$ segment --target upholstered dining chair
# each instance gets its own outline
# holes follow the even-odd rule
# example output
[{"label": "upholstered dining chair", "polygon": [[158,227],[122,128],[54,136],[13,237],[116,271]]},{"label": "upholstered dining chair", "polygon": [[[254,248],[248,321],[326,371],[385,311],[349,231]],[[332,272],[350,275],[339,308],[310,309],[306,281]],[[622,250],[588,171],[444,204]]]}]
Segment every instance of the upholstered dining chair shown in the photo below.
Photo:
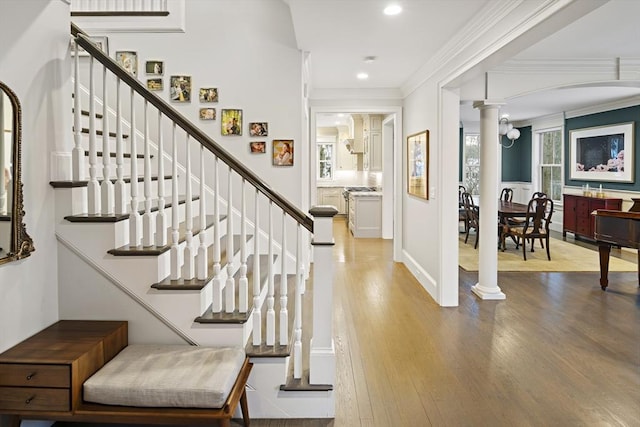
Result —
[{"label": "upholstered dining chair", "polygon": [[467,191],[462,194],[463,203],[467,219],[465,243],[467,243],[471,228],[474,229],[476,233],[476,238],[474,248],[477,249],[479,236],[479,211],[474,202],[472,196]]},{"label": "upholstered dining chair", "polygon": [[526,241],[531,240],[531,252],[534,252],[534,245],[535,239],[545,240],[548,260],[551,260],[549,242],[549,227],[554,209],[553,201],[545,197],[537,197],[530,200],[528,204],[528,210],[523,224],[519,226],[515,225],[504,225],[502,236],[502,249],[504,252],[505,240],[506,236],[512,236],[517,240],[516,249],[522,242],[523,256],[526,262]]}]

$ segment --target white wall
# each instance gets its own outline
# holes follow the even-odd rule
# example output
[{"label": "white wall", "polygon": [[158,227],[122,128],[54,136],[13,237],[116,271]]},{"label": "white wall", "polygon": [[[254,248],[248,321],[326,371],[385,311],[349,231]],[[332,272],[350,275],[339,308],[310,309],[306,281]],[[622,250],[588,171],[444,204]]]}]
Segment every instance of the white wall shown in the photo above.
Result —
[{"label": "white wall", "polygon": [[71,130],[63,124],[71,123],[70,92],[66,54],[69,37],[69,6],[61,0],[3,0],[0,6],[0,71],[0,79],[17,93],[22,107],[22,177],[24,184],[24,204],[26,229],[33,239],[36,250],[31,256],[21,261],[0,265],[0,352],[58,320],[58,305],[57,258],[54,225],[56,219],[53,215],[54,191],[49,185],[49,153],[57,150]]},{"label": "white wall", "polygon": [[[130,50],[138,53],[138,79],[146,83],[145,60],[164,60],[164,90],[156,93],[169,102],[170,76],[175,75],[188,75],[192,77],[192,98],[190,103],[171,103],[174,107],[242,162],[269,183],[273,188],[298,205],[302,202],[300,173],[306,172],[305,161],[306,149],[303,145],[300,116],[302,110],[301,71],[301,54],[296,45],[288,7],[280,0],[248,1],[218,0],[214,2],[206,1],[190,1],[186,3],[185,33],[108,33],[109,54],[114,59],[116,51]],[[273,139],[294,139],[294,167],[273,167],[271,153]],[[221,136],[221,112],[223,108],[243,109],[242,136]],[[199,103],[198,90],[202,87],[218,87],[219,103]],[[269,137],[249,137],[249,122],[269,122]],[[199,108],[212,107],[216,109],[217,119],[213,121],[201,121],[198,116]],[[250,154],[249,141],[267,141],[267,154]]]}]

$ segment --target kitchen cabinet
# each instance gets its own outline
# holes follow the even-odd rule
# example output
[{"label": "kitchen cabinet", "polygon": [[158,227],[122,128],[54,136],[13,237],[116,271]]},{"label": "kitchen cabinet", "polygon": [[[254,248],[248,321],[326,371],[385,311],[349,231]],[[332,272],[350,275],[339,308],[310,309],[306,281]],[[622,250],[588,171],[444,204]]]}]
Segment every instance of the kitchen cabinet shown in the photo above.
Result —
[{"label": "kitchen cabinet", "polygon": [[317,187],[317,200],[319,205],[329,205],[334,206],[338,210],[338,214],[346,214],[345,202],[344,198],[342,194],[343,187]]},{"label": "kitchen cabinet", "polygon": [[375,172],[382,171],[382,156],[383,152],[382,145],[382,115],[363,115],[363,135],[364,151],[363,166],[364,170]]},{"label": "kitchen cabinet", "polygon": [[353,236],[357,238],[380,238],[382,235],[382,195],[378,192],[352,192],[349,196],[349,212],[348,216],[349,224],[349,229]]},{"label": "kitchen cabinet", "polygon": [[580,236],[594,240],[594,219],[591,213],[598,209],[622,210],[622,199],[614,198],[599,198],[577,195],[563,194],[563,237],[565,237],[567,232],[571,232],[576,236]]}]

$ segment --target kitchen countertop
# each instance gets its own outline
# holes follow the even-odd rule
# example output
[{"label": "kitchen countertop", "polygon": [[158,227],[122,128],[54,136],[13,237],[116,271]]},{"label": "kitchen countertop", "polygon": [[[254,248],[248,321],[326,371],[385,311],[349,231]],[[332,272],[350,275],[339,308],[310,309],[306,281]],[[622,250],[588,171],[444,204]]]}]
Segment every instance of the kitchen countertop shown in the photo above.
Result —
[{"label": "kitchen countertop", "polygon": [[382,196],[383,193],[379,191],[353,191],[355,192],[350,192],[350,196],[351,195],[355,197],[372,196]]}]

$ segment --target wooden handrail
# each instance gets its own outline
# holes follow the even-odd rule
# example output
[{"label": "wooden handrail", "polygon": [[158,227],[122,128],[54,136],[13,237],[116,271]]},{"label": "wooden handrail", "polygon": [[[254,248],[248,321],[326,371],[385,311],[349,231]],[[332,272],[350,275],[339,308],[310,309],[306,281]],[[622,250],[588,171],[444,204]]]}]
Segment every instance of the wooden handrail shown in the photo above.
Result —
[{"label": "wooden handrail", "polygon": [[297,222],[313,233],[313,219],[300,210],[284,197],[274,190],[264,181],[192,123],[165,101],[147,89],[144,84],[127,72],[115,61],[98,48],[88,39],[88,35],[72,22],[71,27],[71,33],[75,38],[77,44],[83,48],[99,62],[107,68],[122,81],[159,110],[188,134],[252,185],[289,215]]}]

